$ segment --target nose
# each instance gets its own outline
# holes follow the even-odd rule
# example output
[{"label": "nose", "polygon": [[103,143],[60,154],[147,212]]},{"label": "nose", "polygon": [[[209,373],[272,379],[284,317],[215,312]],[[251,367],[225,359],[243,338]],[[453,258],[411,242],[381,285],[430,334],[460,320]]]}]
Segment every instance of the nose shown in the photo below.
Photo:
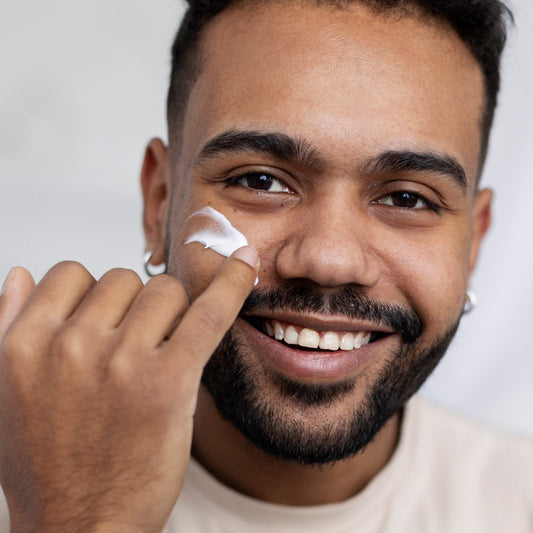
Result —
[{"label": "nose", "polygon": [[276,259],[277,274],[284,279],[307,279],[323,287],[331,288],[349,284],[355,284],[362,287],[371,287],[377,284],[381,273],[379,257],[376,251],[375,232],[369,219],[364,213],[360,213],[352,206],[326,204],[321,206],[314,206],[307,209],[305,213],[296,214],[290,231],[278,252]]}]

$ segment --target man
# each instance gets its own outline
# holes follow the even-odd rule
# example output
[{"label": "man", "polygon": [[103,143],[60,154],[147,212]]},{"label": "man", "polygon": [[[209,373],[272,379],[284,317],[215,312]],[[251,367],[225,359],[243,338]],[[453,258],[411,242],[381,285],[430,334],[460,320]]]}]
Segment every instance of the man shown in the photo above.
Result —
[{"label": "man", "polygon": [[[490,221],[491,192],[478,187],[498,90],[498,63],[504,40],[504,9],[497,1],[473,2],[309,1],[193,2],[173,47],[173,70],[168,109],[169,147],[154,139],[147,148],[142,173],[148,268],[164,262],[167,275],[156,275],[146,286],[130,271],[113,270],[96,282],[81,265],[66,262],[54,267],[36,287],[25,269],[11,271],[0,302],[1,365],[0,398],[0,474],[14,532],[25,531],[381,531],[531,531],[533,524],[533,445],[470,425],[412,397],[445,352],[467,303],[468,280]],[[229,259],[190,240],[192,232],[214,229],[211,220],[194,215],[209,206],[254,245],[239,248]]]}]

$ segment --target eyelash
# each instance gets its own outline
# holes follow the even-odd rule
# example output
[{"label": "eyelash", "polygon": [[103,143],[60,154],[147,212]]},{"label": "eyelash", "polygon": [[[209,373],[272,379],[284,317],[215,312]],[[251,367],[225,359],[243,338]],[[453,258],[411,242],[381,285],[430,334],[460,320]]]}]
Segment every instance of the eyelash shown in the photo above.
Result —
[{"label": "eyelash", "polygon": [[[293,194],[293,192],[281,179],[277,178],[266,172],[247,172],[237,176],[233,176],[225,180],[225,187],[239,186],[251,189],[275,194],[281,192]],[[424,196],[418,193],[406,190],[398,190],[387,194],[374,201],[375,204],[387,205],[398,208],[413,211],[419,211],[428,209],[440,215],[441,207],[431,201]],[[270,191],[259,187],[255,188],[249,185],[245,185],[241,182],[251,178],[265,178],[274,182],[278,182],[281,186],[280,190]],[[394,202],[399,200],[400,195],[410,196],[412,200],[416,200],[415,206],[421,201],[426,207],[404,206],[387,204],[388,201]]]}]

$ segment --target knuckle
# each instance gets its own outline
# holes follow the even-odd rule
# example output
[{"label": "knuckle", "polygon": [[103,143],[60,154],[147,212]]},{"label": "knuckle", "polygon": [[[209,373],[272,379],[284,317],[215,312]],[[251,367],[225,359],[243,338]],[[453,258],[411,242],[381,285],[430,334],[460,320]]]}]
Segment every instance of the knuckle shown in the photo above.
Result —
[{"label": "knuckle", "polygon": [[73,326],[65,326],[55,335],[51,342],[50,351],[52,356],[58,356],[62,358],[77,359],[81,358],[88,349],[89,344],[87,336],[83,333],[81,329]]},{"label": "knuckle", "polygon": [[70,260],[63,260],[56,265],[50,270],[66,273],[74,273],[83,275],[86,274],[90,276],[90,274],[86,268],[80,263],[76,261]]},{"label": "knuckle", "polygon": [[177,300],[189,302],[188,296],[184,287],[180,281],[173,277],[165,274],[161,274],[152,278],[148,281],[146,286],[157,293],[163,296],[169,296]]},{"label": "knuckle", "polygon": [[225,316],[221,307],[217,305],[217,303],[198,302],[198,307],[196,317],[199,327],[204,328],[208,331],[214,330],[217,331],[224,328],[226,322],[225,320]]},{"label": "knuckle", "polygon": [[110,282],[116,282],[122,284],[126,284],[141,287],[143,283],[139,275],[135,271],[131,269],[121,268],[113,268],[104,275],[105,278],[110,278]]},{"label": "knuckle", "polygon": [[0,347],[3,358],[8,360],[17,361],[21,359],[26,359],[30,354],[29,343],[23,340],[23,336],[17,334],[17,332],[14,328],[7,332],[2,341]]},{"label": "knuckle", "polygon": [[32,381],[34,370],[32,352],[29,348],[28,343],[23,342],[21,338],[15,335],[6,335],[0,345],[0,380],[2,388],[6,387],[6,383],[9,383],[10,390],[16,389],[21,390],[26,390],[33,394],[35,392],[32,386]]},{"label": "knuckle", "polygon": [[79,269],[86,270],[84,266],[79,262],[74,260],[64,260],[59,262],[58,262],[55,268],[60,269]]},{"label": "knuckle", "polygon": [[13,328],[7,332],[0,344],[0,380],[8,380],[11,385],[29,391],[34,395],[35,391],[33,385],[33,377],[39,365],[40,357],[46,344],[33,332],[29,333],[22,328]]},{"label": "knuckle", "polygon": [[47,342],[47,330],[39,327],[33,327],[27,328],[24,324],[16,323],[9,328],[0,341],[0,350],[3,356],[12,357],[21,360],[32,358],[42,351]]},{"label": "knuckle", "polygon": [[90,272],[79,262],[70,260],[65,260],[54,266],[49,272],[54,277],[60,277],[66,280],[72,281],[86,285],[94,282],[94,278]]}]

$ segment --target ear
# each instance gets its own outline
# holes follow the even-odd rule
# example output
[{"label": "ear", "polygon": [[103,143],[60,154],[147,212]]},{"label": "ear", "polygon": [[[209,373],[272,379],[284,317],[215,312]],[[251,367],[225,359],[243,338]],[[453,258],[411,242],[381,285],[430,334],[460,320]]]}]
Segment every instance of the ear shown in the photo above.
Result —
[{"label": "ear", "polygon": [[147,146],[141,172],[141,185],[144,205],[143,214],[143,224],[146,246],[146,251],[153,251],[151,264],[162,264],[165,260],[165,230],[171,191],[171,170],[168,149],[160,139],[152,139]]},{"label": "ear", "polygon": [[478,191],[474,200],[472,210],[472,235],[469,262],[469,275],[471,274],[476,264],[481,243],[490,226],[491,220],[491,206],[493,195],[492,189],[483,189]]}]

